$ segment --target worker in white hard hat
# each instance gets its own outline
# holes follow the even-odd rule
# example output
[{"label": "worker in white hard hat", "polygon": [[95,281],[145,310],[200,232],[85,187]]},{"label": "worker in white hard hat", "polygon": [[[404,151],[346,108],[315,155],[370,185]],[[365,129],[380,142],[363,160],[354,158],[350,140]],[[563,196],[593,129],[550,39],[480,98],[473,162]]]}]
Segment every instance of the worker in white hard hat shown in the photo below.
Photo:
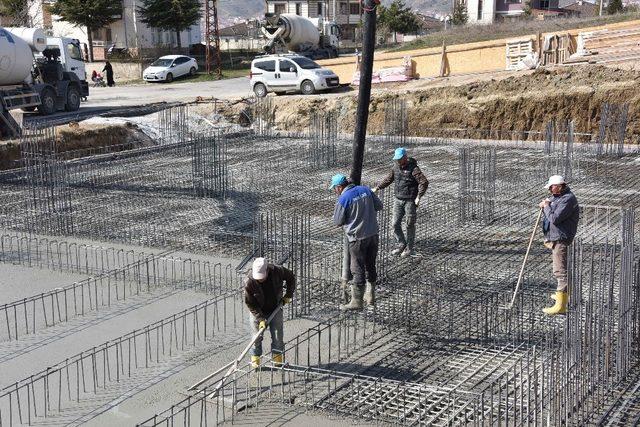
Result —
[{"label": "worker in white hard hat", "polygon": [[[278,308],[280,304],[286,304],[290,303],[295,291],[296,281],[294,273],[287,268],[268,263],[264,258],[256,258],[253,263],[252,268],[245,279],[245,285],[244,294],[245,302],[250,312],[250,320],[254,334],[269,326],[271,337],[272,362],[277,366],[284,362],[283,312]],[[255,342],[251,357],[251,363],[254,368],[259,367],[262,354],[262,336]],[[267,326],[266,322],[275,310],[279,310]],[[286,291],[283,296],[283,282],[286,283]]]},{"label": "worker in white hard hat", "polygon": [[563,177],[559,175],[550,176],[545,188],[550,192],[550,196],[542,200],[538,206],[543,210],[543,230],[545,242],[545,246],[552,250],[553,273],[557,281],[557,291],[550,297],[555,300],[555,305],[543,309],[544,313],[551,315],[562,314],[566,313],[568,301],[568,284],[567,263],[568,247],[576,236],[579,219],[579,205],[575,196],[571,191]]}]

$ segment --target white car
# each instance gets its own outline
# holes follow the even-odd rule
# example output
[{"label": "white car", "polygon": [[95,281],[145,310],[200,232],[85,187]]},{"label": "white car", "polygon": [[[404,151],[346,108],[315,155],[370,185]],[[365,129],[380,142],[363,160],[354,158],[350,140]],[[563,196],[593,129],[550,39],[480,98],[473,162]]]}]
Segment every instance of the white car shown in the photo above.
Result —
[{"label": "white car", "polygon": [[172,82],[175,78],[186,75],[195,75],[197,71],[198,67],[197,61],[193,58],[181,55],[168,55],[159,58],[143,71],[143,79],[148,82],[155,82],[162,81],[167,83]]},{"label": "white car", "polygon": [[332,71],[322,67],[313,61],[303,56],[292,54],[286,55],[269,55],[256,58],[252,61],[250,79],[251,88],[257,97],[265,97],[270,91],[279,94],[291,91],[298,91],[306,95],[312,94],[318,91],[339,87],[339,77]]}]

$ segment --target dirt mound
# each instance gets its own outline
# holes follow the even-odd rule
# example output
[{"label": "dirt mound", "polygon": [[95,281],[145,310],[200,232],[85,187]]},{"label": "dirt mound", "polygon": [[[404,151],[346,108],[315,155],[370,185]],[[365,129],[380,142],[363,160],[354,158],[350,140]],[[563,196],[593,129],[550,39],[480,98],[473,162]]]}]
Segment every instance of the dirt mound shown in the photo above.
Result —
[{"label": "dirt mound", "polygon": [[[143,133],[135,124],[129,123],[122,125],[92,125],[81,123],[73,123],[57,128],[57,143],[59,152],[79,151],[78,155],[88,155],[101,148],[108,147],[117,150],[119,145],[123,148],[132,148],[153,145],[153,140]],[[20,151],[20,140],[9,140],[0,143],[0,171],[19,167]]]},{"label": "dirt mound", "polygon": [[[574,119],[576,132],[597,133],[601,107],[604,102],[619,103],[629,103],[629,134],[640,135],[640,72],[589,65],[578,67],[569,67],[552,70],[539,69],[534,72],[504,79],[470,83],[456,86],[423,87],[408,91],[402,84],[374,90],[370,106],[369,133],[383,133],[384,121],[384,100],[394,98],[406,99],[410,135],[419,136],[433,135],[434,130],[449,128],[480,129],[488,131],[542,131],[550,120]],[[298,131],[306,129],[313,111],[338,110],[339,129],[345,132],[352,132],[355,125],[356,95],[352,93],[340,96],[306,97],[273,97],[275,122],[278,129]],[[237,122],[243,110],[246,116],[246,107],[239,106],[225,113],[228,118]]]}]

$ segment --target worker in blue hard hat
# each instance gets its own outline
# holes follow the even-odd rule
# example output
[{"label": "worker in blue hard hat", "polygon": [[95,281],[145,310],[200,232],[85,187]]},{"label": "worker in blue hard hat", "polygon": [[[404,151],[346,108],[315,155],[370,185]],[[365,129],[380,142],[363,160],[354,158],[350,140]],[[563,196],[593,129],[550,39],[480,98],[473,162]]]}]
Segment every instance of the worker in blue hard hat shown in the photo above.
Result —
[{"label": "worker in blue hard hat", "polygon": [[350,183],[345,175],[337,174],[332,177],[330,190],[334,190],[338,198],[334,211],[333,221],[335,225],[343,227],[348,240],[350,260],[350,269],[353,276],[353,283],[351,287],[351,299],[349,303],[340,305],[340,310],[349,310],[362,309],[365,303],[369,305],[375,305],[375,288],[377,279],[376,262],[379,240],[378,235],[379,231],[377,219],[377,212],[382,210],[383,206],[381,200],[373,193],[369,187]]},{"label": "worker in blue hard hat", "polygon": [[[395,150],[393,158],[394,163],[392,168],[380,184],[372,189],[374,193],[389,186],[391,183],[395,182],[395,197],[393,209],[393,217],[394,233],[399,247],[392,250],[392,254],[405,257],[413,254],[416,230],[417,208],[428,187],[429,183],[426,177],[418,166],[416,160],[408,156],[407,150],[401,147]],[[402,221],[406,214],[407,221],[407,231],[406,238],[402,228]]]}]

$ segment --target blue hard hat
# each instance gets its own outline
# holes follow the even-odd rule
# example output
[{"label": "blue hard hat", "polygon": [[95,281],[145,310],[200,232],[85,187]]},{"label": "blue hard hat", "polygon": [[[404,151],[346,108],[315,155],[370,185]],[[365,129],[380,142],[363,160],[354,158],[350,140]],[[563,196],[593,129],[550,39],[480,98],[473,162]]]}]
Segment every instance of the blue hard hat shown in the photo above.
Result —
[{"label": "blue hard hat", "polygon": [[404,157],[407,153],[406,149],[401,147],[395,150],[393,160],[399,160]]},{"label": "blue hard hat", "polygon": [[338,186],[347,184],[347,177],[341,174],[337,174],[332,177],[331,182],[331,186],[328,188],[331,190]]}]

